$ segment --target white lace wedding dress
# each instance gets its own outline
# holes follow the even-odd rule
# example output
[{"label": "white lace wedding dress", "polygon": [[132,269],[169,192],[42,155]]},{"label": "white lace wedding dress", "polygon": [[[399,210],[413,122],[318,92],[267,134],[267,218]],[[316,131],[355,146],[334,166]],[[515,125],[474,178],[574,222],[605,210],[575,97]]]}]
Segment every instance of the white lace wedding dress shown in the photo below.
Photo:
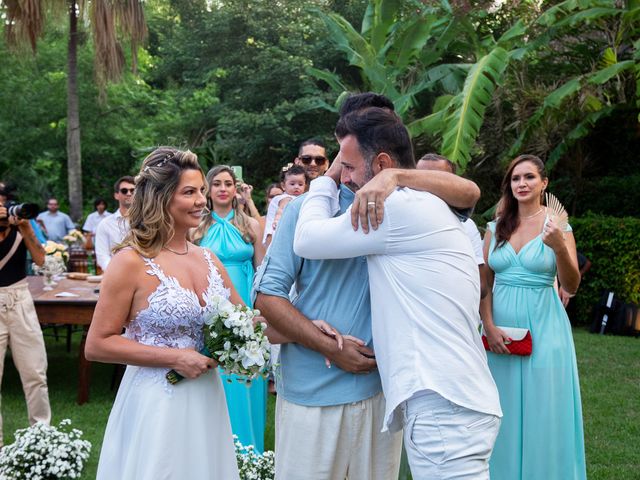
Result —
[{"label": "white lace wedding dress", "polygon": [[[239,479],[230,424],[223,388],[216,368],[195,379],[184,379],[173,387],[164,379],[168,369],[128,366],[117,394],[106,429],[98,467],[97,480],[184,480],[230,480]],[[125,337],[147,345],[177,348],[195,347],[198,351],[203,345],[202,327],[204,315],[209,311],[212,296],[217,294],[228,297],[229,293],[225,288],[208,252],[203,250],[209,266],[209,285],[203,296],[205,307],[201,306],[197,295],[192,291],[181,287],[175,278],[167,276],[152,259],[145,259],[149,274],[158,277],[160,284],[149,297],[147,308],[139,312],[126,329]]]}]

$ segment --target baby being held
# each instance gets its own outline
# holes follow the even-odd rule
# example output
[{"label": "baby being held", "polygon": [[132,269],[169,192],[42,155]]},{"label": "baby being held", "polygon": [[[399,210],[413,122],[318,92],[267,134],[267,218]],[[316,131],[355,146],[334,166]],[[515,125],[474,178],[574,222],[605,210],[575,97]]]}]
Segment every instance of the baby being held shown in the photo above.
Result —
[{"label": "baby being held", "polygon": [[284,167],[281,176],[281,183],[284,193],[273,198],[269,205],[265,223],[265,229],[263,239],[263,244],[267,247],[270,245],[272,237],[275,232],[278,222],[287,204],[293,199],[305,192],[308,187],[309,180],[303,167],[298,165],[293,165],[288,167]]}]

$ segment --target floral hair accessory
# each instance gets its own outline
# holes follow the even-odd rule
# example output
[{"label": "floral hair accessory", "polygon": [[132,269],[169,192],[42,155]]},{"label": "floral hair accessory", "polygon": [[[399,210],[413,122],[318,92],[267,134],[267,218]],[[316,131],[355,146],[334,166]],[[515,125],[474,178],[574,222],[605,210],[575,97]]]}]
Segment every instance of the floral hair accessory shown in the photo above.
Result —
[{"label": "floral hair accessory", "polygon": [[171,152],[167,154],[156,164],[154,165],[149,165],[144,168],[143,171],[146,172],[151,168],[161,167],[163,166],[169,161],[175,157],[176,153],[175,152]]},{"label": "floral hair accessory", "polygon": [[284,172],[288,171],[291,167],[293,167],[294,164],[293,163],[290,163],[286,164],[286,165],[282,167],[282,171]]}]

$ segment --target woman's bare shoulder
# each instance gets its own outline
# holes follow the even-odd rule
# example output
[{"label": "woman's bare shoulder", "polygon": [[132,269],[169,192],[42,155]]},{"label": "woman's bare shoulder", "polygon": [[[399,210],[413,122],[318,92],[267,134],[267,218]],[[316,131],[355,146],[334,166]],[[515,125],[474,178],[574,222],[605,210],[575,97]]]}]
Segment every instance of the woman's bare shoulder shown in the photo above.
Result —
[{"label": "woman's bare shoulder", "polygon": [[105,273],[105,277],[122,276],[129,276],[129,277],[145,270],[145,264],[143,258],[137,251],[132,248],[125,248],[120,250],[113,256]]}]

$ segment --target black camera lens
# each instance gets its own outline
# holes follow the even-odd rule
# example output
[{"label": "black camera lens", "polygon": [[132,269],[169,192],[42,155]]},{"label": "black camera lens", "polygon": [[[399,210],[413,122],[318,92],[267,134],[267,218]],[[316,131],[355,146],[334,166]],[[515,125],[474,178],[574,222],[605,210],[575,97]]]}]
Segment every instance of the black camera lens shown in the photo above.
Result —
[{"label": "black camera lens", "polygon": [[16,217],[22,219],[33,219],[37,217],[39,210],[39,208],[37,204],[24,203],[20,204],[13,202],[9,202],[5,205],[7,209],[7,215]]}]

